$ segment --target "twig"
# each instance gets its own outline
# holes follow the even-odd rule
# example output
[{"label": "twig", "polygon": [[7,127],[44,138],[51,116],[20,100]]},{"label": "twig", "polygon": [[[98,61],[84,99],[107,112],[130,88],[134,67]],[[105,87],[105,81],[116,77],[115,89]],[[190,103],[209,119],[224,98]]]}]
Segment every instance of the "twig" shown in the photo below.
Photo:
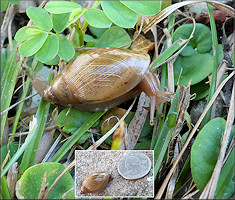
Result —
[{"label": "twig", "polygon": [[159,190],[159,191],[155,197],[155,199],[161,199],[161,198],[166,187],[177,165],[188,146],[190,142],[197,130],[203,119],[213,103],[221,90],[228,80],[234,75],[234,70],[220,85],[217,89],[209,102],[204,110],[196,124],[188,137],[187,141],[186,141],[184,146],[177,159],[174,163],[170,170],[161,187]]}]

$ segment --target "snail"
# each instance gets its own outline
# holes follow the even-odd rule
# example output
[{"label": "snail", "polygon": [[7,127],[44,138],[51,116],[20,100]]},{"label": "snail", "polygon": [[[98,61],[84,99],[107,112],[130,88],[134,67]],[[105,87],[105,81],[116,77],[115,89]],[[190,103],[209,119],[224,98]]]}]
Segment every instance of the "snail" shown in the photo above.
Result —
[{"label": "snail", "polygon": [[92,193],[96,192],[102,189],[106,186],[108,182],[114,179],[112,175],[113,174],[110,174],[106,171],[102,171],[104,172],[97,172],[93,173],[86,178],[83,183],[80,191],[79,194],[83,194]]},{"label": "snail", "polygon": [[141,52],[134,48],[131,50],[116,48],[98,48],[83,53],[70,62],[64,69],[50,84],[44,83],[44,87],[39,84],[33,84],[38,93],[46,99],[56,104],[68,107],[73,107],[80,110],[91,111],[101,111],[118,105],[125,101],[133,98],[139,95],[143,90],[150,99],[151,103],[150,108],[150,124],[154,125],[154,114],[156,108],[160,114],[161,113],[160,104],[170,100],[174,94],[169,92],[160,90],[160,82],[157,76],[149,70],[150,58],[146,50]]}]

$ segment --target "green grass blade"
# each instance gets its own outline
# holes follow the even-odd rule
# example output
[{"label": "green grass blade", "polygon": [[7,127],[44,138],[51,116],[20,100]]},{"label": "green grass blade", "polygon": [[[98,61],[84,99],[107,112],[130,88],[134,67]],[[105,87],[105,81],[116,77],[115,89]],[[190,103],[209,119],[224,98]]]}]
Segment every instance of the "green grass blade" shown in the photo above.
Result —
[{"label": "green grass blade", "polygon": [[[209,93],[207,101],[208,104],[210,101],[216,89],[217,74],[218,66],[218,42],[216,26],[215,21],[213,14],[212,7],[210,4],[207,4],[208,9],[209,13],[210,24],[211,28],[212,36],[212,40],[213,46],[212,44],[213,57],[214,65],[212,71],[212,76]],[[212,109],[212,106],[207,113],[200,127],[202,128],[206,123],[210,121]]]},{"label": "green grass blade", "polygon": [[176,95],[173,100],[169,111],[163,126],[162,130],[158,136],[157,141],[154,147],[154,174],[155,180],[159,169],[161,165],[165,155],[174,130],[175,122],[176,124],[177,110],[179,94],[179,89],[177,89],[176,94]]},{"label": "green grass blade", "polygon": [[42,99],[39,107],[36,114],[36,118],[38,123],[38,125],[36,129],[36,132],[30,143],[24,153],[19,173],[20,175],[29,167],[33,165],[34,165],[35,160],[38,149],[39,144],[41,140],[42,135],[44,131],[45,126],[49,111],[50,105],[50,103]]},{"label": "green grass blade", "polygon": [[175,41],[170,47],[166,49],[153,61],[153,66],[152,64],[151,70],[155,70],[157,66],[159,66],[164,62],[178,50],[188,41],[186,40],[179,39]]},{"label": "green grass blade", "polygon": [[5,177],[2,177],[1,180],[1,195],[2,199],[12,199],[11,196],[8,186],[7,182]]},{"label": "green grass blade", "polygon": [[51,160],[53,162],[59,162],[59,161],[69,150],[86,131],[102,116],[108,111],[103,111],[105,112],[95,112],[80,128],[69,138],[57,152],[53,157]]},{"label": "green grass blade", "polygon": [[1,178],[6,174],[9,169],[17,160],[22,154],[25,150],[27,146],[28,147],[31,142],[33,137],[35,136],[36,132],[37,125],[37,121],[36,120],[34,121],[33,122],[32,128],[24,143],[23,144],[14,155],[12,158],[5,167],[2,171],[1,176]]}]

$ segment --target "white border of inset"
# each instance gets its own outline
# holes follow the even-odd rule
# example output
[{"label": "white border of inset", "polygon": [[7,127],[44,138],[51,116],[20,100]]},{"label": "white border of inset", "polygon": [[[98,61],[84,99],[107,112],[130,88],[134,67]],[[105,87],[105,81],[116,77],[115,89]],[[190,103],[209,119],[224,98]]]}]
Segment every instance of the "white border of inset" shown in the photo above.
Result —
[{"label": "white border of inset", "polygon": [[[153,193],[152,196],[77,196],[76,185],[76,181],[77,173],[76,166],[77,161],[75,160],[75,183],[74,181],[75,187],[74,189],[75,193],[75,199],[93,199],[91,198],[100,199],[105,197],[120,198],[154,198],[154,150],[76,150],[75,153],[75,158],[76,160],[77,155],[76,157],[77,151],[78,153],[87,152],[97,152],[97,151],[101,152],[105,152],[109,151],[116,152],[120,151],[121,152],[140,152],[142,153],[148,151],[152,153],[153,157],[153,162],[150,170],[153,169],[153,191],[152,189]],[[120,173],[119,175],[121,176]],[[118,172],[118,169],[117,170]]]}]

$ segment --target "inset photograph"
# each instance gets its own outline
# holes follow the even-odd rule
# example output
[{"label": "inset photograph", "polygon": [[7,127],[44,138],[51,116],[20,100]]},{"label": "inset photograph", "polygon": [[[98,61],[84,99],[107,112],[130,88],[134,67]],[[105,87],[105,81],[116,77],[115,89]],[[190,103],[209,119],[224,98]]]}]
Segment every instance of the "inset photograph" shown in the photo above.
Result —
[{"label": "inset photograph", "polygon": [[92,197],[147,197],[151,198],[154,197],[154,187],[153,164],[154,152],[151,150],[104,150],[93,150],[89,151],[85,150],[77,150],[75,153],[75,158],[76,162],[75,167],[75,197],[83,197],[87,196]]}]

